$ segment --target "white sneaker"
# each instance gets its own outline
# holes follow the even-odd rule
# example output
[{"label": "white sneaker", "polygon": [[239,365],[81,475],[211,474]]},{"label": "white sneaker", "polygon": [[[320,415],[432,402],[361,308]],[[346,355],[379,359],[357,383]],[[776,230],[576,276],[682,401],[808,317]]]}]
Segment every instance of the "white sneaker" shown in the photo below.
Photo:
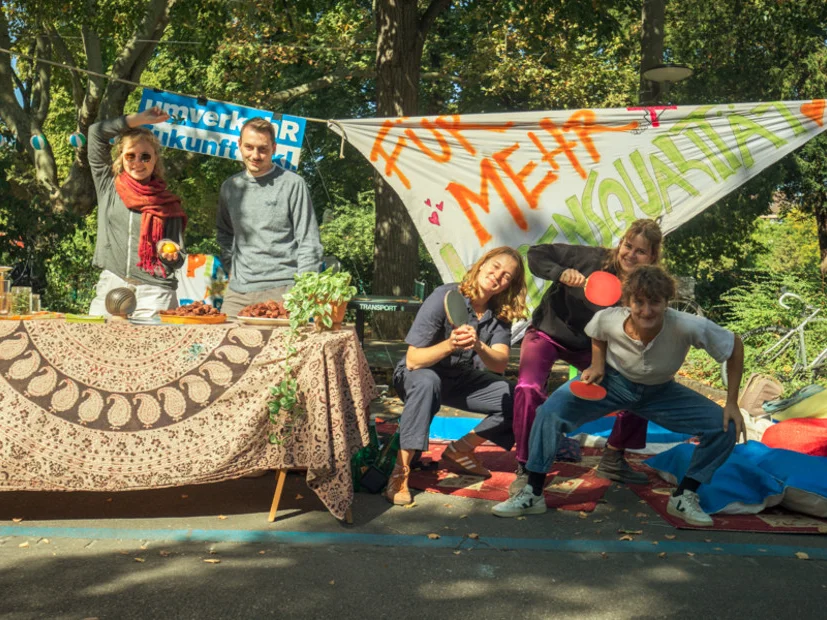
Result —
[{"label": "white sneaker", "polygon": [[671,515],[683,520],[688,524],[701,527],[713,526],[713,519],[701,509],[699,502],[699,498],[697,493],[689,490],[684,490],[682,494],[678,496],[670,496],[667,506],[667,512]]},{"label": "white sneaker", "polygon": [[507,500],[494,506],[491,511],[495,516],[504,517],[515,517],[530,514],[544,514],[547,510],[544,495],[534,495],[531,485],[525,485],[521,491]]}]

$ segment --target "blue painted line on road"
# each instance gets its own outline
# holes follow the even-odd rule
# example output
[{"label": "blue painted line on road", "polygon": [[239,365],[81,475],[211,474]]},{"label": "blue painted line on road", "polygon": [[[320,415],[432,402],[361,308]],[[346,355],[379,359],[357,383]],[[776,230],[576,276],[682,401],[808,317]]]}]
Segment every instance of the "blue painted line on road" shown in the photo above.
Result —
[{"label": "blue painted line on road", "polygon": [[655,546],[651,541],[583,540],[542,539],[481,536],[479,540],[455,536],[443,536],[435,540],[428,539],[426,535],[395,535],[336,532],[312,532],[240,530],[77,528],[67,527],[17,526],[0,526],[0,536],[9,536],[33,538],[64,538],[98,540],[128,540],[189,542],[273,543],[303,545],[341,545],[428,548],[433,549],[521,550],[587,553],[634,553],[657,554],[661,552],[683,554],[688,553],[723,556],[762,557],[780,557],[795,558],[797,552],[804,552],[813,560],[827,560],[827,548],[778,545],[682,542],[678,541],[661,541]]}]

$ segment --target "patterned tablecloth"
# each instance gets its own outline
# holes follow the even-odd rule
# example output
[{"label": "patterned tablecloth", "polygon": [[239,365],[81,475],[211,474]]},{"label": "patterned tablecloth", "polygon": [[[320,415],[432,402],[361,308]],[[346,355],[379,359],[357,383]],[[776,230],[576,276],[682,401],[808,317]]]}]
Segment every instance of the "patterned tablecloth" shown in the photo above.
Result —
[{"label": "patterned tablecloth", "polygon": [[307,482],[335,517],[344,518],[353,498],[350,465],[351,454],[369,442],[367,408],[376,390],[364,355],[352,329],[316,334],[308,330],[295,358],[300,400],[308,414],[284,446],[269,444],[268,389],[280,379],[286,333],[283,328],[261,329],[230,324],[211,326],[135,326],[127,323],[75,324],[60,320],[38,321],[0,321],[0,490],[67,490],[118,491],[219,482],[262,469],[307,468]]}]

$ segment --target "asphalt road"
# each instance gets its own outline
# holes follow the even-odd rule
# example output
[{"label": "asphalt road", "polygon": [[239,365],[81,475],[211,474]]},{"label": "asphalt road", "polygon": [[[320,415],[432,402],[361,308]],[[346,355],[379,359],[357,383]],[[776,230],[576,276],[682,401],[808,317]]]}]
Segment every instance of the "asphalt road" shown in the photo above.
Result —
[{"label": "asphalt road", "polygon": [[[272,477],[238,480],[214,485],[113,494],[81,493],[2,493],[0,507],[0,617],[4,620],[47,619],[240,618],[554,618],[771,618],[794,613],[796,620],[825,617],[827,598],[827,537],[674,530],[622,485],[613,485],[593,514],[558,511],[520,520],[491,517],[491,502],[420,493],[413,508],[392,507],[379,496],[356,494],[353,526],[342,525],[328,514],[298,474],[290,474],[276,523],[265,521],[274,484]],[[619,529],[642,531],[631,541],[620,541]]]}]

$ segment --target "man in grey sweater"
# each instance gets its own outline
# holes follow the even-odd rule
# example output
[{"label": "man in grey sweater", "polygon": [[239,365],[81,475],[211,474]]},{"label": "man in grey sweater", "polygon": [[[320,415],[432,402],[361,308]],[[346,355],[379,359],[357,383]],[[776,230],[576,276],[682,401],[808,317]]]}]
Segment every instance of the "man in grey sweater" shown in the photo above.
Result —
[{"label": "man in grey sweater", "polygon": [[217,216],[217,241],[221,249],[221,259],[230,277],[222,308],[229,316],[236,316],[246,305],[271,300],[280,301],[293,283],[293,276],[298,273],[318,271],[322,261],[322,249],[318,227],[307,187],[303,179],[294,173],[274,165],[272,160],[275,150],[275,130],[270,121],[254,117],[243,124],[239,140],[239,146],[245,169],[226,180],[221,186]]}]

